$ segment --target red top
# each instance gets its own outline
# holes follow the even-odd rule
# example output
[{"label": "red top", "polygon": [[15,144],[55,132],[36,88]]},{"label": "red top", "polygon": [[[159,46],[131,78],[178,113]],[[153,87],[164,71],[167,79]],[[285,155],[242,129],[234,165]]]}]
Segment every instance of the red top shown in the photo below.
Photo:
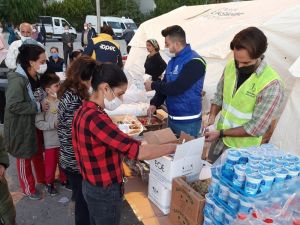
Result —
[{"label": "red top", "polygon": [[83,179],[94,185],[105,187],[116,183],[121,184],[123,177],[121,154],[126,156],[130,159],[136,159],[138,155],[140,143],[122,132],[118,128],[100,106],[90,101],[85,101],[75,114],[72,125],[72,142],[75,154]]}]

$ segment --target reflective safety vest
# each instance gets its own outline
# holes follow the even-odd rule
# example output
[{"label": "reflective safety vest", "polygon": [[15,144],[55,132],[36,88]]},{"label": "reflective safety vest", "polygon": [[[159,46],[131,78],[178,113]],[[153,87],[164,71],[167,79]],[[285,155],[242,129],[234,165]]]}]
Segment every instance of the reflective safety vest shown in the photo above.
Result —
[{"label": "reflective safety vest", "polygon": [[[234,59],[227,64],[224,73],[223,103],[219,122],[218,122],[217,126],[217,130],[234,128],[242,126],[252,119],[252,115],[256,104],[257,98],[260,92],[269,84],[273,81],[276,80],[282,81],[280,77],[270,66],[266,66],[263,71],[259,76],[255,72],[239,87],[235,93],[234,92],[235,86],[237,82],[236,69]],[[259,146],[262,140],[262,136],[257,137],[224,137],[223,140],[224,144],[229,147],[237,148],[255,146]]]}]

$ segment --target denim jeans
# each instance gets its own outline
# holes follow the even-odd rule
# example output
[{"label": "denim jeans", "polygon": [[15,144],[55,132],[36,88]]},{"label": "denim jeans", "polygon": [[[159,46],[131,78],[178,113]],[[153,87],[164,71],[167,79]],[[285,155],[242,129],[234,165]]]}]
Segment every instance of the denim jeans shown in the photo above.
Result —
[{"label": "denim jeans", "polygon": [[82,180],[82,187],[83,195],[87,203],[89,209],[90,217],[90,221],[91,225],[119,225],[120,221],[121,213],[122,197],[121,190],[121,186],[117,184],[114,184],[108,187],[92,186],[88,181]]},{"label": "denim jeans", "polygon": [[65,173],[71,185],[72,189],[72,199],[74,196],[75,202],[75,225],[89,225],[91,224],[89,220],[89,212],[87,204],[83,196],[82,191],[82,177],[79,173],[73,172],[71,172],[67,170],[63,170]]},{"label": "denim jeans", "polygon": [[200,130],[202,121],[201,119],[197,120],[194,120],[190,122],[185,122],[173,120],[169,118],[168,121],[168,127],[170,127],[173,132],[179,137],[182,130],[185,133],[198,138]]}]

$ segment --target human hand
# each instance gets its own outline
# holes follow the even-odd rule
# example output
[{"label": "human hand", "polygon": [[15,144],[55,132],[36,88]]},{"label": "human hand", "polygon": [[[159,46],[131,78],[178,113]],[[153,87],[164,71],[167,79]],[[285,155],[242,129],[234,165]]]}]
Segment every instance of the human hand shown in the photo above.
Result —
[{"label": "human hand", "polygon": [[167,153],[170,154],[174,154],[175,153],[177,148],[177,144],[167,144],[166,147],[168,147],[169,152]]},{"label": "human hand", "polygon": [[203,120],[202,124],[201,128],[202,126],[202,133],[206,132],[207,130],[208,132],[207,128],[215,123],[215,117],[213,116],[209,116],[207,120]]},{"label": "human hand", "polygon": [[4,177],[4,175],[6,168],[2,165],[0,163],[0,179],[3,175]]},{"label": "human hand", "polygon": [[71,42],[70,44],[69,42],[68,45],[71,49],[72,45]]},{"label": "human hand", "polygon": [[152,91],[151,85],[152,83],[153,82],[149,80],[145,82],[144,83],[144,84],[146,91]]},{"label": "human hand", "polygon": [[204,134],[206,143],[207,142],[212,142],[217,140],[220,136],[220,131],[216,130],[214,131],[206,131]]},{"label": "human hand", "polygon": [[154,114],[157,109],[156,106],[152,105],[150,105],[147,111],[147,115],[149,116]]},{"label": "human hand", "polygon": [[44,112],[48,111],[49,107],[49,103],[48,102],[44,100],[44,101],[41,102],[42,110]]}]

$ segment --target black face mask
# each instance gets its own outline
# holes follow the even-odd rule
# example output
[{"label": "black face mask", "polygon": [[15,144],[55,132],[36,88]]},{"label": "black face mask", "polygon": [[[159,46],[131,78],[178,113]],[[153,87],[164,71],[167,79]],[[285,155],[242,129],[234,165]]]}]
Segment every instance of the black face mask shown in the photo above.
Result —
[{"label": "black face mask", "polygon": [[248,76],[252,74],[255,70],[256,68],[256,64],[251,65],[238,68],[237,63],[234,64],[236,64],[236,68],[238,72],[238,74],[242,76],[245,75],[243,76]]}]

